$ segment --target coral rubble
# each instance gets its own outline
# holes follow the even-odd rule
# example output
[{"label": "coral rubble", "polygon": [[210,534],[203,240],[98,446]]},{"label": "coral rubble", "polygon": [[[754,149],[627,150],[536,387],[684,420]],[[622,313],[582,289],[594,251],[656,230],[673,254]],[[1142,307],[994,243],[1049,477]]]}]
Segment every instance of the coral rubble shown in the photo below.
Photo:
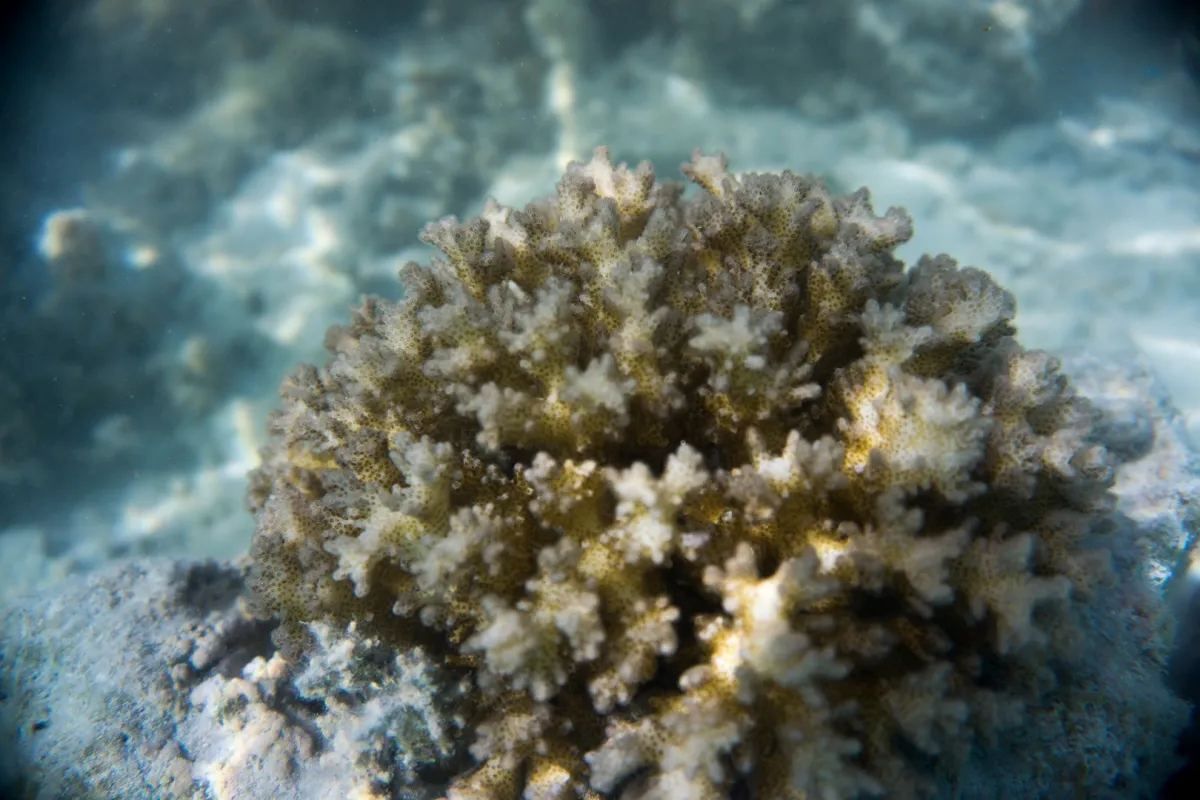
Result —
[{"label": "coral rubble", "polygon": [[892,252],[911,235],[911,220],[898,208],[876,217],[865,190],[839,198],[817,180],[792,174],[734,174],[721,157],[696,153],[683,172],[701,191],[657,180],[649,165],[614,167],[602,148],[589,163],[572,163],[553,197],[516,210],[490,203],[479,218],[430,224],[422,237],[443,252],[427,266],[406,265],[402,301],[368,300],[326,340],[333,356],[326,368],[301,367],[288,381],[249,500],[257,514],[252,585],[259,612],[280,619],[276,640],[290,661],[318,651],[316,631],[349,627],[403,651],[416,647],[471,679],[472,766],[449,787],[450,798],[564,797],[721,798],[740,790],[761,798],[921,797],[1046,703],[1086,648],[1088,603],[1112,582],[1103,524],[1112,512],[1113,459],[1092,433],[1097,413],[1073,392],[1052,356],[1023,350],[1014,340],[1012,298],[983,272],[938,255],[907,268]]}]

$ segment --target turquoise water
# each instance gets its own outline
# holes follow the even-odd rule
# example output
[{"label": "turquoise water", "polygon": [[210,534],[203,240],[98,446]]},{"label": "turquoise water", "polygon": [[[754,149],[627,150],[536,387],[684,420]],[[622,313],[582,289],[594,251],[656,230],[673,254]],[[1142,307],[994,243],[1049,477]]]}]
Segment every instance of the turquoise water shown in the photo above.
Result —
[{"label": "turquoise water", "polygon": [[[905,206],[916,230],[898,257],[944,252],[987,271],[1014,296],[1020,343],[1089,365],[1077,379],[1154,443],[1130,447],[1118,491],[1124,513],[1154,532],[1119,547],[1155,602],[1188,609],[1187,554],[1195,528],[1191,442],[1200,432],[1200,99],[1196,20],[1184,5],[1106,0],[1006,0],[993,2],[826,0],[530,0],[310,3],[152,0],[11,3],[2,48],[0,211],[0,594],[10,627],[32,598],[74,597],[80,581],[132,559],[238,559],[249,549],[256,518],[246,509],[247,473],[259,466],[280,384],[298,363],[323,363],[326,328],[345,322],[363,294],[400,298],[399,267],[431,256],[417,236],[428,221],[483,212],[488,197],[516,207],[551,193],[567,165],[606,145],[618,162],[653,161],[660,179],[676,180],[694,148],[725,152],[735,170],[815,173],[837,193],[870,187],[877,211]],[[25,730],[4,739],[15,754],[16,787],[50,786],[54,761],[32,761]],[[1195,691],[1186,614],[1170,641],[1184,645],[1173,687],[1191,702]],[[183,768],[199,792],[222,797],[221,778],[194,758]],[[1147,721],[1139,753],[1173,748],[1175,741]],[[150,796],[121,777],[95,797]],[[1115,798],[1136,784],[1137,763],[1107,785]],[[10,651],[0,665],[17,692],[23,680]],[[27,712],[0,697],[0,718],[8,724]],[[1134,688],[1097,688],[1127,702]],[[1106,385],[1103,368],[1127,376]]]}]

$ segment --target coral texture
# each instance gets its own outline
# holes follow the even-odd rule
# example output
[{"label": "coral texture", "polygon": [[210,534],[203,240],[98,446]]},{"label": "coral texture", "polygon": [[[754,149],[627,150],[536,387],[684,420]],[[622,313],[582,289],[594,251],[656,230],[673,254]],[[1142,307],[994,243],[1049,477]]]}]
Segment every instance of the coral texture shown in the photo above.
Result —
[{"label": "coral texture", "polygon": [[817,180],[792,174],[734,174],[721,156],[695,155],[682,171],[701,191],[656,179],[649,165],[614,167],[602,148],[589,163],[572,163],[553,197],[516,211],[491,202],[479,218],[430,224],[423,239],[443,251],[428,267],[404,266],[402,301],[367,300],[326,342],[334,355],[325,368],[301,367],[285,384],[271,444],[249,492],[257,517],[253,587],[260,612],[280,618],[277,640],[290,660],[312,650],[314,623],[357,629],[401,649],[418,645],[472,678],[474,766],[449,785],[450,798],[722,798],[743,790],[758,798],[918,797],[1039,705],[1069,664],[1080,609],[1110,575],[1095,525],[1112,507],[1110,456],[1090,435],[1095,413],[1071,389],[1051,356],[1023,350],[1013,339],[1013,299],[983,272],[938,255],[907,269],[892,251],[911,236],[911,220],[898,208],[876,217],[866,190],[838,198]]}]

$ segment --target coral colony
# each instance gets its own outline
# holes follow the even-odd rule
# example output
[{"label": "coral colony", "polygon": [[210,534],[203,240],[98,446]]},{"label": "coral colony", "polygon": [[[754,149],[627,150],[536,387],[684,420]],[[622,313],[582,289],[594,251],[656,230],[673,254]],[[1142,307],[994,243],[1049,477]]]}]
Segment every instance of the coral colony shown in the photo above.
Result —
[{"label": "coral colony", "polygon": [[402,653],[419,647],[461,678],[464,752],[449,798],[724,798],[741,791],[760,798],[847,798],[861,795],[918,796],[1037,707],[1069,667],[1081,615],[1095,588],[1109,576],[1108,553],[1094,544],[1096,523],[1111,507],[1111,459],[1089,435],[1094,414],[1072,391],[1053,358],[1015,343],[1013,299],[983,272],[938,255],[908,268],[892,254],[912,233],[902,209],[875,216],[866,191],[836,197],[818,180],[791,174],[732,174],[723,157],[697,154],[682,171],[700,190],[657,180],[649,165],[614,167],[602,148],[589,163],[571,163],[554,196],[517,210],[491,203],[477,219],[433,223],[423,237],[443,253],[427,266],[404,266],[402,301],[367,300],[326,342],[333,356],[325,368],[302,367],[285,383],[269,449],[249,493],[257,518],[253,587],[259,612],[280,619],[276,640],[287,659],[303,660],[323,631],[351,628]]}]

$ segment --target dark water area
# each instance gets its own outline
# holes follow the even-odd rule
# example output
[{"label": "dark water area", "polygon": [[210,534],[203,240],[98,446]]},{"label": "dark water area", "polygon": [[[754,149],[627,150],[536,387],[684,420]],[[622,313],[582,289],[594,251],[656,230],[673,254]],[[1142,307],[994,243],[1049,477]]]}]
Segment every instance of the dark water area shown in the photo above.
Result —
[{"label": "dark water area", "polygon": [[821,797],[1190,798],[1200,796],[1200,561],[1200,4],[1178,0],[344,0],[0,0],[0,797],[231,798],[514,796],[613,797]]}]

